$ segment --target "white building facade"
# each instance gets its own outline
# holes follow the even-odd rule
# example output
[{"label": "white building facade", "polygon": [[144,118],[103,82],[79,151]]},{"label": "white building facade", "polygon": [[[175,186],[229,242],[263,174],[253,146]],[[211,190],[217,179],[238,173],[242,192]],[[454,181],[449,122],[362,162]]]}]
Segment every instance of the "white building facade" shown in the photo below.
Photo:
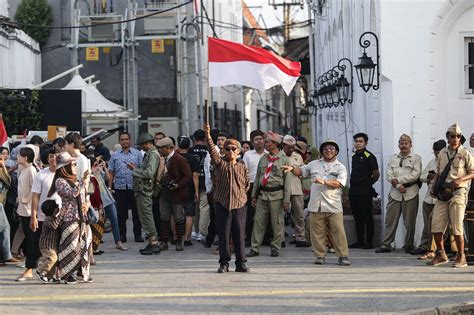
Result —
[{"label": "white building facade", "polygon": [[[0,88],[30,88],[41,81],[41,57],[39,49],[39,44],[22,31],[14,29],[7,29],[0,27]],[[7,0],[0,0],[0,19],[9,17],[9,13]]]},{"label": "white building facade", "polygon": [[[335,66],[341,58],[347,58],[357,65],[364,49],[358,44],[361,34],[368,31],[374,32],[378,37],[379,46],[380,88],[376,90],[371,89],[366,93],[361,89],[354,68],[354,101],[342,107],[319,110],[313,122],[315,126],[313,135],[316,145],[329,138],[336,140],[341,146],[340,161],[349,166],[352,153],[352,136],[359,131],[369,134],[369,149],[377,156],[381,172],[384,176],[388,158],[398,151],[398,137],[405,132],[413,138],[413,152],[422,156],[424,166],[433,158],[432,143],[439,139],[444,139],[447,127],[455,122],[459,123],[467,137],[474,131],[474,113],[473,74],[469,75],[474,62],[474,0],[313,0],[314,34],[314,56],[313,77],[316,81],[318,76]],[[375,187],[382,197],[382,212],[384,212],[390,185],[382,177]],[[366,36],[372,42],[366,53],[377,63],[374,37]],[[423,221],[419,211],[416,240],[418,243]],[[395,242],[396,247],[403,247],[402,226]],[[425,186],[420,192],[420,204],[426,191]]]}]

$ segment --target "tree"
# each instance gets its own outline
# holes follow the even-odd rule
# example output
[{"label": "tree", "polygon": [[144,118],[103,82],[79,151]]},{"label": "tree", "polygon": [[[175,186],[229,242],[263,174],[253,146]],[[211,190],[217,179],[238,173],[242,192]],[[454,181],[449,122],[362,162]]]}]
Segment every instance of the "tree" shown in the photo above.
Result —
[{"label": "tree", "polygon": [[24,130],[39,130],[43,116],[40,109],[41,104],[38,91],[34,90],[0,90],[0,113],[2,113],[6,129],[9,135],[19,134],[23,134]]},{"label": "tree", "polygon": [[40,45],[44,45],[49,37],[50,29],[46,27],[37,27],[40,26],[50,26],[52,22],[52,18],[51,9],[47,3],[47,0],[22,0],[17,9],[15,16],[15,20],[19,23],[25,25],[20,25],[21,29],[31,37],[37,41]]}]

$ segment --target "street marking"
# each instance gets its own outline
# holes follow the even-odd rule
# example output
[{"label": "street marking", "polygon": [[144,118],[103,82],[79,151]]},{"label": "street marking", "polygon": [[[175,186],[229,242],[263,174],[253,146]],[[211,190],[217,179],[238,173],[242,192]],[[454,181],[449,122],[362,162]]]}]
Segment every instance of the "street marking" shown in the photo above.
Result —
[{"label": "street marking", "polygon": [[0,297],[0,302],[14,302],[37,301],[74,301],[114,299],[132,299],[155,298],[176,298],[189,297],[193,298],[200,297],[228,297],[249,296],[253,297],[258,296],[275,296],[298,295],[323,294],[349,294],[354,293],[358,294],[365,293],[422,293],[449,292],[474,292],[474,287],[436,287],[434,288],[370,288],[348,289],[314,289],[292,290],[260,290],[225,292],[197,292],[153,293],[131,294],[94,294],[72,295],[31,296],[6,296]]}]

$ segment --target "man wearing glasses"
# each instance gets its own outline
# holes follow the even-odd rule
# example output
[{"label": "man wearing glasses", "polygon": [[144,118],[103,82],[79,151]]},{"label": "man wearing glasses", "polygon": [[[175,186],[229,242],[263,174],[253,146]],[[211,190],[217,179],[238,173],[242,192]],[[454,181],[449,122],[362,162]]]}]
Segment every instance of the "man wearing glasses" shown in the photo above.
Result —
[{"label": "man wearing glasses", "polygon": [[[466,258],[464,252],[464,238],[463,223],[466,203],[467,193],[470,182],[474,177],[474,159],[470,151],[466,149],[462,146],[463,138],[461,130],[458,124],[454,124],[448,128],[446,135],[449,146],[440,151],[436,166],[435,188],[432,193],[438,197],[433,210],[432,227],[432,231],[437,249],[434,259],[428,263],[428,265],[437,266],[448,263],[449,261],[444,249],[443,235],[449,222],[451,225],[451,231],[454,236],[458,251],[453,267],[458,268],[462,268],[467,266]],[[447,175],[444,179],[444,183],[439,181],[443,181],[443,173],[448,164],[450,164]]]},{"label": "man wearing glasses", "polygon": [[404,248],[406,253],[411,253],[414,249],[414,238],[416,226],[416,217],[418,212],[419,196],[419,187],[418,183],[422,168],[421,158],[419,155],[411,153],[412,143],[412,138],[405,134],[402,134],[399,140],[399,146],[400,152],[391,157],[387,166],[386,179],[392,185],[388,199],[386,216],[385,217],[385,234],[380,248],[376,249],[375,253],[391,252],[392,248],[391,245],[395,238],[400,216],[403,215],[403,219],[406,232]]},{"label": "man wearing glasses", "polygon": [[349,252],[344,226],[342,200],[341,202],[342,190],[347,180],[347,171],[345,167],[337,158],[339,151],[338,144],[332,140],[327,140],[321,144],[320,149],[322,153],[323,159],[313,161],[306,165],[299,167],[284,167],[285,171],[304,178],[311,177],[311,194],[308,209],[310,213],[310,224],[311,242],[316,259],[315,264],[320,265],[324,265],[327,250],[326,245],[327,233],[333,244],[337,256],[339,257],[338,264],[342,266],[350,266],[351,264],[348,258]]}]

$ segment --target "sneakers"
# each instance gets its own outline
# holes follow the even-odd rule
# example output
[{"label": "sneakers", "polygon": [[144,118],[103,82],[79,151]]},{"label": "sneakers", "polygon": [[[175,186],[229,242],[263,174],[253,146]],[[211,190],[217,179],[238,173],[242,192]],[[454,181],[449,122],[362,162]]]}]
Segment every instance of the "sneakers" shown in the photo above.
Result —
[{"label": "sneakers", "polygon": [[228,265],[224,264],[220,264],[219,268],[217,269],[217,273],[222,273],[229,272],[229,270]]},{"label": "sneakers", "polygon": [[243,262],[239,264],[236,264],[236,267],[235,272],[241,272],[245,273],[246,272],[250,272],[250,268],[247,266],[245,262]]},{"label": "sneakers", "polygon": [[317,257],[315,261],[315,264],[318,265],[325,265],[325,257]]},{"label": "sneakers", "polygon": [[274,257],[278,257],[279,255],[279,251],[277,250],[271,250],[271,255],[269,256]]},{"label": "sneakers", "polygon": [[184,246],[193,246],[193,244],[191,240],[185,240],[184,242]]},{"label": "sneakers", "polygon": [[453,265],[454,268],[462,268],[467,267],[467,263],[466,258],[464,253],[460,256],[458,255]]},{"label": "sneakers", "polygon": [[183,245],[181,241],[178,241],[176,244],[176,251],[182,251],[184,250]]},{"label": "sneakers", "polygon": [[78,281],[72,276],[69,276],[68,278],[61,281],[64,284],[73,285],[77,284]]},{"label": "sneakers", "polygon": [[159,245],[159,247],[160,251],[164,251],[169,249],[168,243],[166,242],[161,242]]},{"label": "sneakers", "polygon": [[150,255],[159,254],[161,251],[161,249],[159,245],[157,244],[148,244],[144,249],[140,249],[140,254],[143,255]]},{"label": "sneakers", "polygon": [[415,250],[415,247],[413,246],[407,246],[404,248],[405,252],[405,253],[410,254]]},{"label": "sneakers", "polygon": [[247,255],[247,257],[255,257],[259,256],[259,253],[255,251],[252,249]]},{"label": "sneakers", "polygon": [[382,247],[377,248],[375,251],[375,253],[388,253],[392,251],[392,249],[391,248],[380,246]]},{"label": "sneakers", "polygon": [[328,253],[335,253],[335,249],[331,247],[330,246],[327,250]]},{"label": "sneakers", "polygon": [[351,264],[351,263],[347,257],[339,257],[338,262],[339,265],[344,266],[350,266]]},{"label": "sneakers", "polygon": [[439,266],[445,264],[449,262],[449,260],[445,252],[446,251],[438,251],[433,259],[426,264],[429,266]]},{"label": "sneakers", "polygon": [[40,280],[38,281],[42,282],[44,284],[48,284],[50,279],[46,276],[37,270],[35,272],[36,277]]},{"label": "sneakers", "polygon": [[411,255],[416,255],[418,256],[423,255],[427,253],[427,250],[423,247],[419,247],[417,248],[412,251],[411,250]]},{"label": "sneakers", "polygon": [[305,241],[296,241],[295,243],[295,247],[310,247],[310,246],[309,242]]}]

